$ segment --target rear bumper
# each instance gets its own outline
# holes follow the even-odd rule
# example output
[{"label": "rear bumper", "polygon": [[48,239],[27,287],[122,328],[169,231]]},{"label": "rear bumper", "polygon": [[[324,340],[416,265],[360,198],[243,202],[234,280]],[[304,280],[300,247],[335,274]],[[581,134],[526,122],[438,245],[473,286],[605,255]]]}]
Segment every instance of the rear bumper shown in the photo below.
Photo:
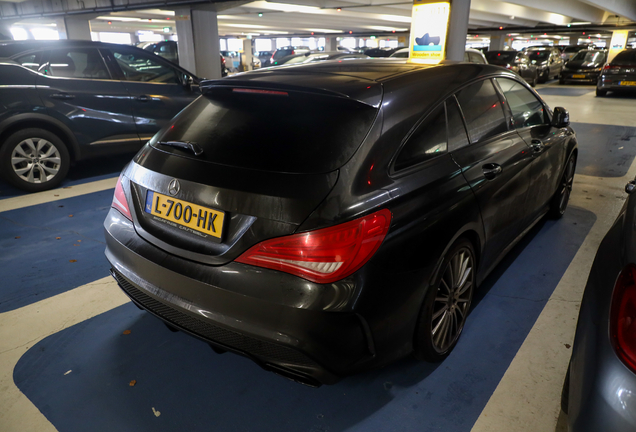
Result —
[{"label": "rear bumper", "polygon": [[603,90],[629,90],[633,91],[636,90],[636,85],[622,85],[621,82],[636,82],[636,74],[623,75],[625,74],[617,75],[603,74],[598,78],[597,88]]},{"label": "rear bumper", "polygon": [[596,83],[599,77],[600,72],[584,72],[566,71],[562,71],[561,78],[566,81],[587,81]]},{"label": "rear bumper", "polygon": [[[204,340],[214,346],[248,357],[264,368],[308,385],[332,384],[374,357],[372,340],[364,319],[352,311],[325,311],[321,302],[307,296],[308,303],[289,301],[289,296],[302,296],[308,281],[275,271],[279,283],[272,286],[268,269],[257,269],[238,272],[236,266],[250,267],[236,262],[216,267],[190,261],[168,254],[140,238],[131,224],[112,208],[105,222],[106,256],[112,267],[112,272],[119,285],[136,304],[172,326]],[[259,281],[270,281],[261,287],[261,292],[250,295],[248,285],[258,286]],[[298,286],[296,292],[280,292],[290,287],[288,278],[294,278]],[[263,295],[262,291],[270,291],[270,295]],[[241,285],[242,290],[232,287]]]}]

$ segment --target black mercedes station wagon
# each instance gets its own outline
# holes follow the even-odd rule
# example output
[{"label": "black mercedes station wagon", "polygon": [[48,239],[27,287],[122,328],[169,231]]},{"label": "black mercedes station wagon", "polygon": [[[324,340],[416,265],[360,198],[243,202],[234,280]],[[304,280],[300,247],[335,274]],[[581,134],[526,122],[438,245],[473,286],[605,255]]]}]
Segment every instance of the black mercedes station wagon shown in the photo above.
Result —
[{"label": "black mercedes station wagon", "polygon": [[106,253],[115,279],[135,304],[162,319],[171,327],[199,337],[216,349],[245,355],[266,369],[309,385],[330,384],[347,375],[386,364],[411,353],[421,360],[442,361],[457,344],[476,288],[518,240],[548,212],[558,218],[567,208],[577,157],[577,140],[564,108],[550,109],[518,75],[495,66],[461,63],[421,66],[386,60],[353,60],[346,63],[327,62],[265,70],[200,84],[204,93],[150,140],[122,173],[105,223]]}]

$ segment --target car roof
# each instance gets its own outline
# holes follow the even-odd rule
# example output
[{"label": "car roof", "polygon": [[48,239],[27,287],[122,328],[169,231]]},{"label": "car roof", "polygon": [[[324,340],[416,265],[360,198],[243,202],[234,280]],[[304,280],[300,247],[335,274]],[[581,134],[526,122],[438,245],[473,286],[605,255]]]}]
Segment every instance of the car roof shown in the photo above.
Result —
[{"label": "car roof", "polygon": [[[217,80],[206,80],[201,83],[201,88],[220,86],[248,87],[266,89],[277,89],[294,91],[308,91],[350,98],[377,107],[382,100],[382,85],[394,81],[392,85],[401,86],[399,80],[403,79],[403,85],[411,85],[415,82],[425,85],[430,82],[439,87],[440,81],[448,83],[448,87],[459,87],[468,79],[486,75],[502,74],[505,70],[494,65],[457,62],[450,62],[438,65],[422,65],[409,63],[404,59],[351,59],[346,62],[326,61],[262,69]],[[414,74],[421,74],[416,80],[408,79]]]}]

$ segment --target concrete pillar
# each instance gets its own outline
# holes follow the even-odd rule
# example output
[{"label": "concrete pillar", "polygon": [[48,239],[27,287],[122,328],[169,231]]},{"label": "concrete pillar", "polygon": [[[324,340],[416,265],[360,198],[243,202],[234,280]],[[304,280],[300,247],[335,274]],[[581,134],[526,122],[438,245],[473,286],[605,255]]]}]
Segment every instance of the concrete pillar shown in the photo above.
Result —
[{"label": "concrete pillar", "polygon": [[10,31],[10,25],[13,23],[4,22],[0,22],[0,41],[5,40],[10,40],[14,39]]},{"label": "concrete pillar", "polygon": [[336,36],[326,36],[325,41],[325,51],[329,52],[330,51],[337,51],[338,41]]},{"label": "concrete pillar", "polygon": [[[65,31],[64,32],[65,39],[80,40],[91,40],[91,30],[90,26],[89,19],[80,17],[73,17],[67,16],[62,19],[63,21]],[[62,33],[60,30],[60,38],[62,38]],[[58,26],[59,29],[59,23]]]},{"label": "concrete pillar", "polygon": [[494,51],[500,51],[504,50],[505,37],[502,35],[491,35],[490,37],[490,41],[489,50]]},{"label": "concrete pillar", "polygon": [[247,39],[243,39],[243,52],[241,57],[241,61],[244,71],[248,71],[252,70],[253,50],[253,39],[249,39],[245,38]]},{"label": "concrete pillar", "polygon": [[180,65],[200,77],[210,79],[221,78],[220,45],[218,31],[217,14],[215,10],[179,9],[174,12],[178,38],[178,49]]},{"label": "concrete pillar", "polygon": [[451,12],[449,22],[448,37],[446,43],[446,60],[463,61],[465,49],[471,0],[453,0],[451,7]]}]

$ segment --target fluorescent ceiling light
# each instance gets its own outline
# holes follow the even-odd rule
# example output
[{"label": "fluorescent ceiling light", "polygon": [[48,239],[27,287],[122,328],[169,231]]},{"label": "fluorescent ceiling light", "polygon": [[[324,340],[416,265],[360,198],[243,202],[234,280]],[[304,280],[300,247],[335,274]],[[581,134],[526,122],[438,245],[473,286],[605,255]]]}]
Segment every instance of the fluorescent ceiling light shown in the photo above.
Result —
[{"label": "fluorescent ceiling light", "polygon": [[312,6],[308,6],[291,4],[270,2],[261,0],[242,5],[242,7],[246,7],[259,9],[266,10],[271,10],[285,12],[293,12],[310,13],[321,10],[320,8]]},{"label": "fluorescent ceiling light", "polygon": [[303,30],[317,33],[343,33],[345,32],[341,30],[327,29],[316,28],[313,28],[309,29],[305,29]]},{"label": "fluorescent ceiling light", "polygon": [[223,24],[220,26],[225,27],[238,28],[259,29],[267,29],[272,27],[260,25],[244,24]]},{"label": "fluorescent ceiling light", "polygon": [[573,25],[588,25],[593,23],[590,22],[571,22],[568,24]]},{"label": "fluorescent ceiling light", "polygon": [[406,28],[399,28],[380,26],[362,26],[363,28],[380,31],[391,32],[393,31],[398,32],[405,32],[409,30]]},{"label": "fluorescent ceiling light", "polygon": [[175,16],[175,11],[168,10],[154,9],[143,9],[138,11],[138,12],[143,13],[155,15],[171,16]]}]

